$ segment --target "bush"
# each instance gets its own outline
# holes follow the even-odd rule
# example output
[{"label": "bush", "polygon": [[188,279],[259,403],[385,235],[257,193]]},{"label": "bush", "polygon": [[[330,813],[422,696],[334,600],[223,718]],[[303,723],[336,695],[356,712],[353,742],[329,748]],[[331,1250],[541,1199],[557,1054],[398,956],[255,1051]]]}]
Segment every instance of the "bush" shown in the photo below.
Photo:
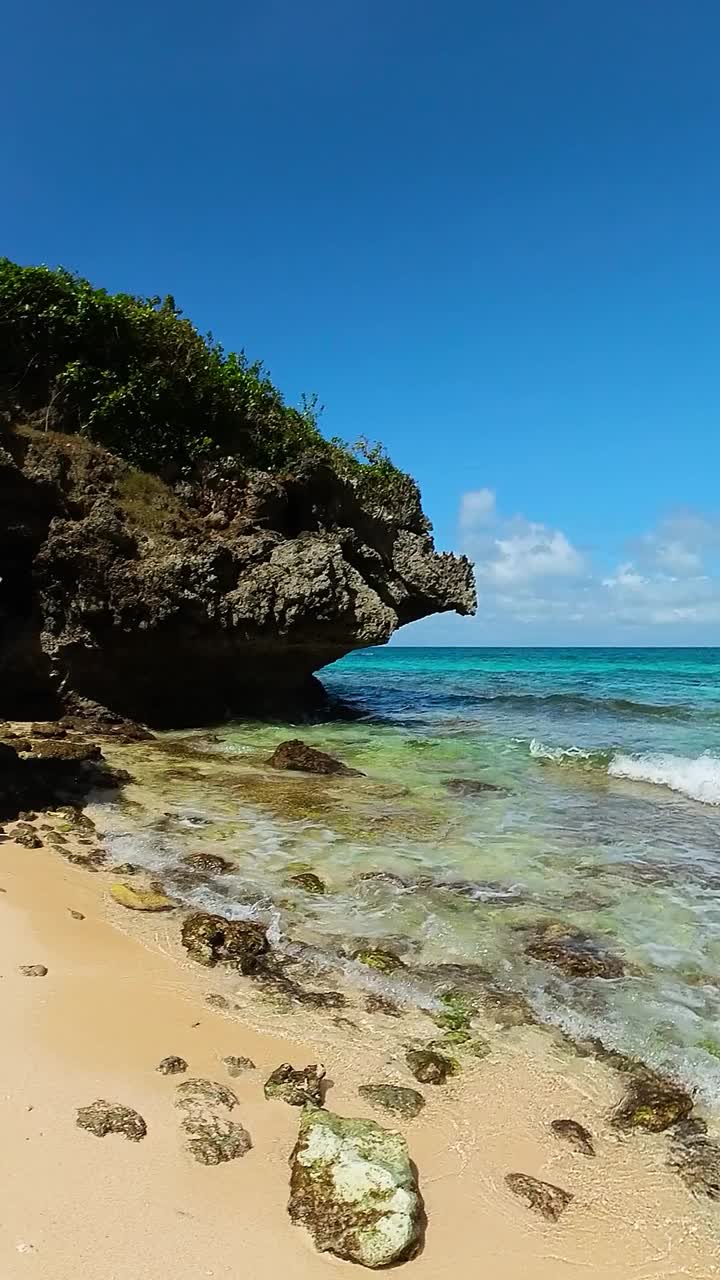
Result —
[{"label": "bush", "polygon": [[337,439],[328,442],[319,431],[316,399],[305,400],[299,409],[287,405],[260,362],[250,363],[243,353],[227,353],[209,336],[204,339],[171,298],[143,298],[121,293],[113,295],[66,270],[21,266],[0,258],[0,409],[64,432],[80,432],[144,470],[173,475],[190,475],[200,462],[231,455],[250,468],[287,473],[310,456],[323,459],[373,506],[418,505],[415,484],[392,464],[382,448],[363,441],[350,448]]}]

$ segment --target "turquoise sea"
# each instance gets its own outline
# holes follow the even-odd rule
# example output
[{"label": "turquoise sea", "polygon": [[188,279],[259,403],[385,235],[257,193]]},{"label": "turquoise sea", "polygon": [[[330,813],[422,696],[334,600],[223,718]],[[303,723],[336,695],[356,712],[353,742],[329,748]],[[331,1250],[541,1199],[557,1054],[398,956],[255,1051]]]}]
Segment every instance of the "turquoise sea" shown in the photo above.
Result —
[{"label": "turquoise sea", "polygon": [[[363,982],[362,968],[347,961],[355,943],[369,941],[395,949],[408,968],[380,982],[407,1000],[427,998],[429,976],[442,965],[475,966],[499,987],[526,995],[540,1018],[579,1036],[600,1035],[607,1045],[635,1053],[685,1079],[709,1103],[720,1107],[720,649],[433,649],[394,647],[357,652],[321,673],[327,689],[355,709],[357,718],[295,727],[241,723],[165,740],[159,753],[141,745],[128,748],[142,774],[145,810],[105,809],[105,821],[119,856],[162,872],[189,903],[267,920],[279,945],[299,944]],[[624,977],[570,977],[526,951],[534,930],[549,925],[574,929],[622,962]],[[319,779],[269,772],[263,764],[275,744],[298,735],[363,771],[363,779]],[[233,875],[193,881],[180,869],[188,850],[220,850],[234,865]],[[309,895],[290,880],[296,869],[312,869],[328,886],[323,896]],[[472,781],[498,788],[472,792]]]}]

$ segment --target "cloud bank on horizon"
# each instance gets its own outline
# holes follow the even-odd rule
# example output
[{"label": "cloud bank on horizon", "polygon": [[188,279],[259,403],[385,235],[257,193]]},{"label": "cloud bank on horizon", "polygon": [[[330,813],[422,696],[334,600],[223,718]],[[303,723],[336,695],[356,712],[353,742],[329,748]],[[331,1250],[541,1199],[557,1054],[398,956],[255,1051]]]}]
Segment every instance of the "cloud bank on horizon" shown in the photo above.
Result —
[{"label": "cloud bank on horizon", "polygon": [[502,644],[717,644],[720,640],[720,516],[709,516],[690,509],[679,509],[662,518],[657,525],[626,545],[623,558],[609,565],[595,550],[576,546],[566,532],[520,515],[506,516],[498,507],[496,492],[484,488],[463,493],[458,516],[458,547],[474,563],[479,599],[478,615],[475,619],[433,618],[408,629],[403,638],[409,643]]}]

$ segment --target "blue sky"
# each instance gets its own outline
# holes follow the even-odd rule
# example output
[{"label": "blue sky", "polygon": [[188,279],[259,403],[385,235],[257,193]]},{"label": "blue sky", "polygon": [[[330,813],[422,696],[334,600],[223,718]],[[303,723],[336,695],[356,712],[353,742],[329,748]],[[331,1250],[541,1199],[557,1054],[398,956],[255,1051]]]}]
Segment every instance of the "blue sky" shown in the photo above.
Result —
[{"label": "blue sky", "polygon": [[477,620],[433,619],[406,631],[409,643],[710,643],[720,636],[719,402],[720,194],[720,6],[701,0],[304,0],[127,3],[110,7],[69,0],[63,4],[12,5],[4,16],[5,189],[0,211],[1,251],[23,262],[64,263],[110,288],[173,295],[200,327],[264,360],[290,400],[318,391],[327,433],[383,439],[396,461],[417,476],[441,546],[465,548],[477,562],[481,602]]}]

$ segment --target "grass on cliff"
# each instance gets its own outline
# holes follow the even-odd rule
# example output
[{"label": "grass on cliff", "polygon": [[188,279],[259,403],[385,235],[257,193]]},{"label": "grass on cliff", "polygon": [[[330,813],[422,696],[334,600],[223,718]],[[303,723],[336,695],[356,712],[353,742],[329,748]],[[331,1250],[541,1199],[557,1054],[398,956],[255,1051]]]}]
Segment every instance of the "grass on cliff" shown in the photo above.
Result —
[{"label": "grass on cliff", "polygon": [[319,429],[316,399],[305,400],[300,408],[287,405],[260,362],[250,362],[243,353],[227,352],[209,335],[204,338],[169,296],[162,299],[110,293],[64,269],[20,265],[0,258],[0,410],[45,429],[81,434],[142,469],[172,479],[193,474],[203,463],[232,455],[248,468],[287,474],[309,458],[326,461],[338,475],[349,481],[368,504],[388,510],[417,498],[414,482],[392,464],[382,447],[360,442],[352,447],[324,437]]}]

